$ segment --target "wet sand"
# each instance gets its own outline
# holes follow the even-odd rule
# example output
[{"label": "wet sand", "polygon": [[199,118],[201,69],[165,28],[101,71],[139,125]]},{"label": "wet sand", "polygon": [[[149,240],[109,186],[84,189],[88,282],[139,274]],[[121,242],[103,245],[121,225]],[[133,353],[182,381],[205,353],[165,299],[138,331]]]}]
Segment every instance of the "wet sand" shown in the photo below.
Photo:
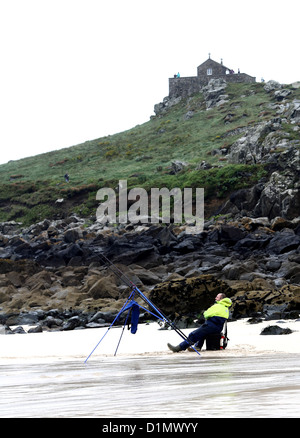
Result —
[{"label": "wet sand", "polygon": [[[274,321],[252,326],[244,320],[228,323],[229,346],[223,351],[202,351],[200,357],[194,352],[171,353],[166,346],[167,342],[176,343],[182,340],[175,331],[159,330],[159,324],[139,325],[137,334],[133,335],[126,328],[116,357],[114,353],[120,337],[121,329],[112,327],[86,363],[85,360],[107,329],[76,330],[71,332],[54,332],[31,334],[1,335],[0,367],[1,371],[0,414],[1,418],[76,418],[80,417],[117,418],[137,418],[276,417],[298,417],[300,409],[300,362],[299,321],[287,321],[280,323]],[[293,334],[276,336],[260,336],[262,327],[267,325],[279,325],[294,330]]]}]

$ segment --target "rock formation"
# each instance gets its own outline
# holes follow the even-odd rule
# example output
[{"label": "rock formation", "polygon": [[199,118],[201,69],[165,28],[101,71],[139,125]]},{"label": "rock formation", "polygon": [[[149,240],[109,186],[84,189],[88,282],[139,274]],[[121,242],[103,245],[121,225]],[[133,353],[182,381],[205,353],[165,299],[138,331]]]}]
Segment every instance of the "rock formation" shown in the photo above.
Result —
[{"label": "rock formation", "polygon": [[[233,300],[232,317],[252,316],[258,313],[265,315],[279,311],[283,318],[300,313],[300,217],[291,221],[278,217],[273,219],[245,217],[238,221],[224,218],[207,222],[202,233],[194,236],[185,233],[184,227],[166,226],[121,226],[117,229],[105,227],[97,222],[89,224],[84,220],[74,216],[65,221],[44,221],[26,229],[14,230],[13,224],[1,223],[1,230],[10,230],[8,234],[1,234],[0,263],[0,323],[10,325],[30,323],[46,329],[67,330],[78,327],[94,327],[109,323],[122,306],[129,293],[129,288],[117,277],[103,265],[100,254],[105,254],[147,295],[167,314],[175,318],[196,317],[211,304],[219,291],[223,291]],[[143,318],[150,319],[148,313]]]},{"label": "rock formation", "polygon": [[[93,327],[109,324],[123,305],[129,291],[122,281],[103,266],[101,253],[110,259],[167,314],[177,319],[182,317],[197,318],[213,301],[217,292],[224,291],[233,300],[232,313],[233,318],[259,315],[265,317],[299,317],[300,305],[300,154],[299,124],[300,120],[300,101],[288,99],[290,90],[271,80],[265,86],[265,91],[273,96],[272,110],[276,110],[277,117],[234,131],[242,136],[221,153],[230,163],[263,165],[268,174],[252,187],[235,191],[220,208],[217,215],[206,222],[202,233],[195,235],[186,234],[184,226],[140,225],[122,225],[107,227],[94,220],[81,218],[75,215],[59,220],[45,220],[26,228],[15,222],[0,223],[0,322],[8,333],[10,325],[27,324],[37,325],[37,330],[45,329],[68,330],[81,327]],[[203,87],[205,111],[221,104],[228,99],[225,82],[218,78]],[[182,98],[167,98],[155,107],[156,114],[161,114]],[[172,163],[170,172],[176,174],[187,164],[177,160]],[[203,162],[199,168],[204,171],[208,168]],[[191,111],[186,117],[194,117]]]}]

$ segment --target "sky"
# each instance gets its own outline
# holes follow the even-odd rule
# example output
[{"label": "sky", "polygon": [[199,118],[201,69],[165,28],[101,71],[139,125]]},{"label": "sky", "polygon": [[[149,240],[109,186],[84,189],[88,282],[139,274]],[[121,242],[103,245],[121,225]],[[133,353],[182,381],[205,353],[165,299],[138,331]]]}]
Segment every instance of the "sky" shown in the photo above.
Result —
[{"label": "sky", "polygon": [[181,76],[197,76],[197,66],[203,63],[210,53],[212,59],[219,62],[223,59],[224,66],[255,76],[257,81],[273,79],[281,83],[291,83],[300,80],[300,63],[298,53],[300,0],[253,0],[246,2],[239,0],[214,1],[192,0],[0,0],[0,164],[26,157],[75,145],[132,128],[149,120],[155,104],[161,102],[168,93],[168,78],[179,72]]}]

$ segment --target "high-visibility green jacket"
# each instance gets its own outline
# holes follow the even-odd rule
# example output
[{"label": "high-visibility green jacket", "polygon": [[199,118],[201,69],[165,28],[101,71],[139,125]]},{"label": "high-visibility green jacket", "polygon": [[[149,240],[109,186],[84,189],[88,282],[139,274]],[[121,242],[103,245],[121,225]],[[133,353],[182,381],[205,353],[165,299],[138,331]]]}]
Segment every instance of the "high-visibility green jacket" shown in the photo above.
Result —
[{"label": "high-visibility green jacket", "polygon": [[229,308],[232,304],[232,302],[229,298],[225,298],[221,300],[216,302],[215,304],[205,311],[203,315],[206,320],[213,317],[218,317],[228,319],[229,315]]}]

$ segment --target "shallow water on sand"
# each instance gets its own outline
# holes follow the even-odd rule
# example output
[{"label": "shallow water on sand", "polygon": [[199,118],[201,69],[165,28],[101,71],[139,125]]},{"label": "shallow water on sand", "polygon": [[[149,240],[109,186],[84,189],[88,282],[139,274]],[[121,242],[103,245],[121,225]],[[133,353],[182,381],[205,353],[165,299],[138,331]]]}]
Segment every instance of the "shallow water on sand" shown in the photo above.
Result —
[{"label": "shallow water on sand", "polygon": [[90,359],[86,364],[81,359],[64,361],[55,359],[49,362],[19,364],[15,362],[0,365],[1,379],[0,396],[0,417],[34,418],[81,417],[179,418],[192,417],[202,418],[209,417],[298,417],[300,410],[300,370],[299,355],[287,354],[251,356],[250,357],[206,358],[191,354],[175,354],[168,355],[100,357]]}]

